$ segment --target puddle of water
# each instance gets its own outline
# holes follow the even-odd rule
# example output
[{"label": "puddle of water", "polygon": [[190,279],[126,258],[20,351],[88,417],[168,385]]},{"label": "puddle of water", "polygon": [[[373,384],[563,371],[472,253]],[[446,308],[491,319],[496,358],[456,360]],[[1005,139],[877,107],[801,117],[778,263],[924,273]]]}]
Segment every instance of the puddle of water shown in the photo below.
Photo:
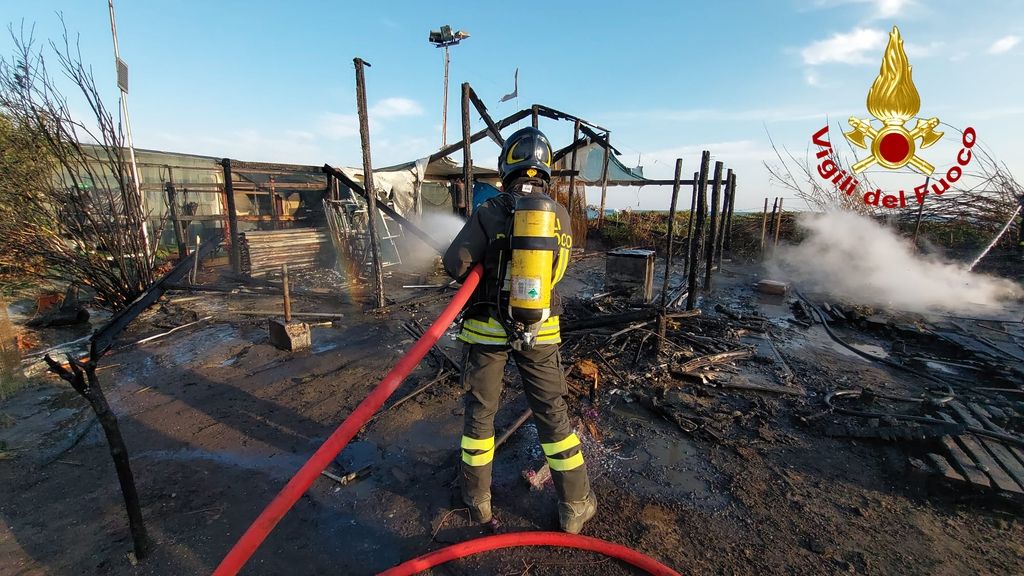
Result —
[{"label": "puddle of water", "polygon": [[[233,338],[236,329],[230,325],[207,326],[170,343],[165,352],[161,350],[161,354],[169,357],[175,366],[182,366],[190,364],[196,361],[202,356],[215,352],[218,346],[226,343]],[[202,342],[202,347],[196,344]],[[169,336],[172,338],[178,334]]]},{"label": "puddle of water", "polygon": [[445,428],[445,424],[451,426],[454,422],[458,427],[461,432],[461,419],[451,419],[444,424],[429,420],[418,420],[409,427],[408,437],[415,440],[415,450],[428,450],[451,451],[457,449],[458,437]]},{"label": "puddle of water", "polygon": [[851,343],[851,346],[861,351],[880,358],[889,358],[889,353],[884,349],[878,345],[857,343]]},{"label": "puddle of water", "polygon": [[333,342],[329,341],[325,342],[314,343],[311,349],[312,354],[318,354],[336,349],[340,344],[337,342]]},{"label": "puddle of water", "polygon": [[361,469],[367,466],[378,465],[381,461],[381,454],[377,444],[369,441],[354,441],[347,445],[345,449],[335,458],[335,461],[341,469],[347,472],[353,472]]},{"label": "puddle of water", "polygon": [[193,448],[187,448],[180,450],[153,450],[140,453],[137,457],[180,462],[204,461],[251,470],[259,470],[267,472],[277,477],[286,478],[291,476],[305,462],[306,457],[300,454],[243,454],[231,452],[214,452]]},{"label": "puddle of water", "polygon": [[949,374],[956,375],[959,373],[956,370],[944,364],[935,362],[928,361],[924,364],[930,369]]},{"label": "puddle of water", "polygon": [[648,443],[645,448],[652,458],[652,462],[659,465],[671,467],[682,461],[685,456],[693,456],[695,452],[691,444],[682,440],[674,442],[671,442],[659,439]]}]

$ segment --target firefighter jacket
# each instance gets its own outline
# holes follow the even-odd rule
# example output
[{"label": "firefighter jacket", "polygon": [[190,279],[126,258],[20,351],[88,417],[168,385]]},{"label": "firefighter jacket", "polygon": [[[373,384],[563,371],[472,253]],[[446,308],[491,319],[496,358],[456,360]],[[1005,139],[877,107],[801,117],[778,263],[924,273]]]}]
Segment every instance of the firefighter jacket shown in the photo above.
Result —
[{"label": "firefighter jacket", "polygon": [[[483,263],[483,276],[481,282],[469,300],[459,339],[470,344],[504,345],[508,343],[507,333],[500,320],[507,315],[509,293],[507,272],[511,258],[510,240],[516,195],[507,192],[483,202],[473,213],[443,256],[443,263],[448,274],[461,283],[477,263]],[[556,203],[556,232],[558,249],[554,259],[553,284],[557,284],[564,275],[570,259],[572,244],[572,232],[569,214],[563,206]],[[559,344],[560,338],[558,317],[562,309],[559,294],[553,289],[551,304],[551,316],[543,324],[537,336],[536,344]]]}]

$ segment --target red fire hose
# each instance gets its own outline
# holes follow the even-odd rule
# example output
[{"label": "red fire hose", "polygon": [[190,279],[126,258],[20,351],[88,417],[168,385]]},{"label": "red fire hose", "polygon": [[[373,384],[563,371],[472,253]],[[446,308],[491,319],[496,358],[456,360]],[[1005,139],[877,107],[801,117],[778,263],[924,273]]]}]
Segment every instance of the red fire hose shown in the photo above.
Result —
[{"label": "red fire hose", "polygon": [[[292,478],[250,526],[214,571],[213,576],[234,576],[252,556],[276,525],[355,435],[394,392],[449,327],[481,280],[482,268],[478,264],[472,270],[450,303],[423,335],[372,391],[341,424]],[[484,551],[507,547],[530,546],[560,546],[592,551],[626,562],[655,576],[680,576],[677,572],[634,550],[599,539],[556,532],[520,532],[486,537],[461,543],[438,550],[399,565],[386,571],[382,575],[393,576],[417,574],[436,565]]]},{"label": "red fire hose", "polygon": [[456,544],[405,562],[381,573],[377,576],[408,576],[421,573],[426,570],[449,561],[482,552],[501,548],[527,546],[553,546],[574,548],[596,552],[628,563],[655,576],[680,576],[679,573],[649,557],[626,547],[595,538],[558,532],[520,532],[485,537]]},{"label": "red fire hose", "polygon": [[292,478],[246,531],[215,570],[214,576],[234,576],[256,551],[276,525],[308,489],[321,473],[392,394],[444,333],[457,316],[480,281],[482,269],[478,264],[471,271],[449,304],[423,335],[382,380],[378,386],[365,398]]}]

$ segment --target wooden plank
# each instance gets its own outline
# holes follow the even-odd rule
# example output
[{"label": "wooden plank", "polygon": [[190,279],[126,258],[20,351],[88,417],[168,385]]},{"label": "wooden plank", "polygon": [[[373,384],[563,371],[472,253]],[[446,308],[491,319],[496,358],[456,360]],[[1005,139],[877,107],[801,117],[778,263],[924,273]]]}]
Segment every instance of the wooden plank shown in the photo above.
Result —
[{"label": "wooden plank", "polygon": [[926,454],[926,456],[931,464],[939,471],[942,476],[949,480],[960,482],[966,482],[965,478],[956,471],[943,456],[933,453]]},{"label": "wooden plank", "polygon": [[991,483],[988,477],[969,456],[963,452],[963,451],[951,437],[947,435],[942,437],[941,441],[958,469],[966,478],[970,483],[985,487],[990,487]]},{"label": "wooden plank", "polygon": [[[984,439],[985,444],[993,454],[1003,465],[1007,471],[1022,488],[1024,488],[1024,452],[1015,446],[1005,444],[993,439]],[[1002,433],[1007,433],[1003,428],[993,423],[987,415],[988,413],[983,407],[975,403],[969,403],[969,407],[986,430]]]},{"label": "wooden plank", "polygon": [[1024,492],[1017,484],[992,457],[977,439],[972,435],[963,435],[956,438],[957,440],[972,457],[984,470],[992,480],[995,486],[1001,490],[1009,492],[1024,494]]},{"label": "wooden plank", "polygon": [[[989,474],[1000,489],[1024,495],[1024,469],[1009,450],[1002,444],[996,440],[980,437],[980,443],[971,436],[964,435],[959,438],[980,463],[990,467]],[[958,401],[953,401],[948,404],[966,424],[980,428],[984,428],[984,424],[972,414],[965,405]],[[968,439],[982,451],[978,453],[964,441]],[[986,447],[991,455],[986,463],[982,458]]]}]

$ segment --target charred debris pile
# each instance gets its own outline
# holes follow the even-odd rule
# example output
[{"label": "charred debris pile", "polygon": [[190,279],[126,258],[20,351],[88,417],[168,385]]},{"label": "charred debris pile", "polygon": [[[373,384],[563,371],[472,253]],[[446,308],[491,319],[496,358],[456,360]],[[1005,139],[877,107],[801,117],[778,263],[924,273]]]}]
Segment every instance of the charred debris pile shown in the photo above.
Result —
[{"label": "charred debris pile", "polygon": [[[820,440],[865,442],[883,448],[898,448],[907,477],[938,493],[989,496],[1024,503],[1024,327],[1019,320],[974,318],[894,312],[835,301],[824,295],[808,296],[779,283],[761,282],[755,290],[784,293],[758,296],[774,299],[776,314],[762,314],[749,291],[730,301],[728,295],[706,303],[705,311],[646,308],[610,292],[570,300],[565,313],[563,355],[568,369],[570,393],[582,403],[598,406],[616,401],[637,402],[692,437],[731,447],[763,442],[793,442],[793,434],[805,433]],[[800,342],[811,340],[825,346],[829,354],[799,354]],[[664,337],[659,336],[659,317],[665,317]]]}]

